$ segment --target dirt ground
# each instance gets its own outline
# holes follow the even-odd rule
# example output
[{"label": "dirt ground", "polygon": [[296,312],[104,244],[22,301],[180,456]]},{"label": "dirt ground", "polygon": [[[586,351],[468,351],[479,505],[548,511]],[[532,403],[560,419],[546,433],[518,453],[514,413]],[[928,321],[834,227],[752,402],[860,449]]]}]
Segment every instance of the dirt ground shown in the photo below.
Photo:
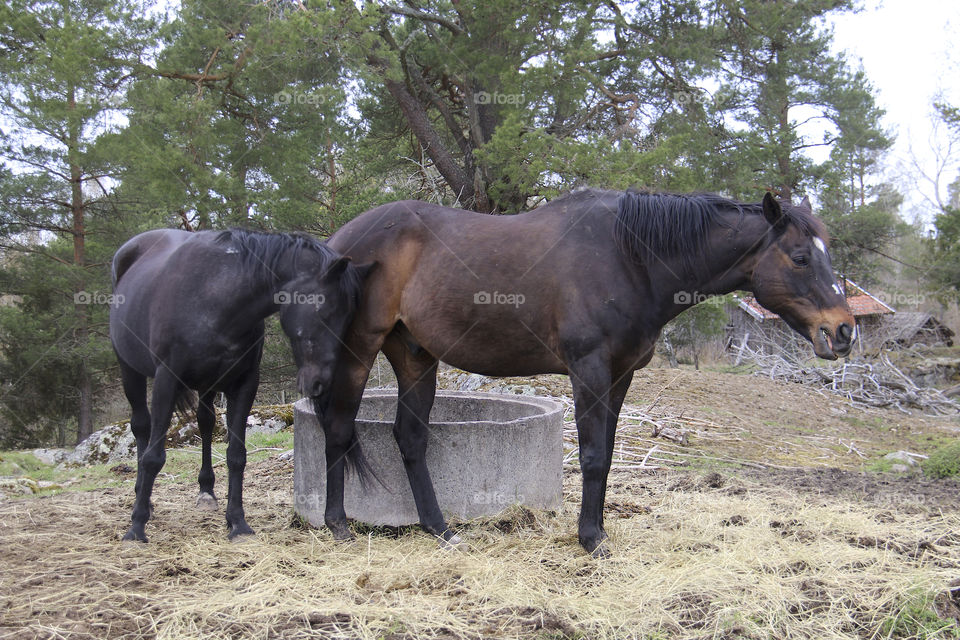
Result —
[{"label": "dirt ground", "polygon": [[[646,437],[650,430],[648,424],[638,425],[627,416],[633,408],[654,418],[663,418],[690,430],[688,452],[716,462],[759,463],[769,467],[866,469],[885,453],[901,450],[925,454],[960,434],[960,417],[931,417],[882,408],[865,409],[853,407],[843,397],[800,385],[741,374],[686,368],[649,368],[637,372],[625,400],[617,437],[638,447],[658,445],[661,450],[671,450],[670,442]],[[540,376],[535,378],[504,378],[481,385],[480,390],[519,391],[531,385],[537,394],[569,398],[572,392],[567,376]],[[458,374],[448,371],[441,374],[441,386],[457,382]]]},{"label": "dirt ground", "polygon": [[[248,466],[244,505],[257,538],[240,543],[226,542],[222,514],[195,510],[195,469],[162,477],[155,494],[156,518],[148,524],[149,544],[118,542],[128,524],[133,495],[133,473],[122,465],[113,471],[118,486],[0,502],[0,638],[519,638],[960,638],[960,482],[872,471],[869,466],[885,451],[907,449],[921,453],[953,435],[957,422],[881,411],[863,412],[808,389],[735,374],[652,369],[638,373],[627,402],[659,415],[690,415],[712,424],[693,435],[687,449],[704,453],[683,466],[650,471],[618,469],[611,473],[605,513],[614,557],[600,562],[584,554],[575,541],[581,482],[575,467],[564,471],[564,506],[559,513],[535,513],[516,506],[497,517],[458,525],[465,548],[446,552],[421,530],[359,530],[358,541],[338,544],[325,531],[303,528],[292,512],[292,462],[273,454]],[[563,394],[565,380],[549,377],[535,381],[542,393]],[[636,435],[638,446],[661,440]],[[219,468],[218,487],[225,491],[225,472]]]}]

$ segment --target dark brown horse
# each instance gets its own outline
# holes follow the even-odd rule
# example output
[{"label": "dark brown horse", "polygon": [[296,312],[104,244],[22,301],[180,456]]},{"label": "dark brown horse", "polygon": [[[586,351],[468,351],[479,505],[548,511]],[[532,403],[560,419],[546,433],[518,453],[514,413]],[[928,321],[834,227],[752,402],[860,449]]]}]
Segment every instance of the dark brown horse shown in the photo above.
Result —
[{"label": "dark brown horse", "polygon": [[337,539],[351,538],[343,505],[344,457],[354,441],[354,422],[367,376],[378,351],[383,350],[396,372],[400,399],[394,429],[424,529],[448,541],[455,540],[439,509],[425,461],[426,431],[435,391],[438,360],[471,372],[494,376],[562,373],[571,376],[583,479],[579,539],[584,548],[598,556],[607,554],[602,512],[619,411],[635,370],[649,363],[662,326],[703,296],[741,290],[751,291],[762,305],[780,314],[792,328],[812,342],[816,355],[833,360],[851,350],[855,322],[834,279],[824,229],[806,201],[798,207],[780,203],[768,193],[761,204],[743,204],[712,195],[674,195],[586,190],[569,195],[530,212],[513,216],[476,214],[417,201],[395,202],[366,212],[343,227],[329,242],[330,247],[359,261],[380,263],[369,279],[338,365],[324,422],[328,470],[325,521]]},{"label": "dark brown horse", "polygon": [[[226,517],[230,538],[254,533],[245,520],[242,502],[246,421],[258,387],[265,317],[278,312],[298,367],[298,388],[320,408],[326,403],[343,335],[349,325],[369,267],[355,265],[316,239],[297,235],[255,233],[241,230],[190,232],[162,228],[137,235],[120,247],[113,260],[114,291],[118,301],[110,311],[110,337],[119,362],[124,392],[132,408],[131,429],[136,439],[138,464],[135,503],[126,540],[146,541],[145,525],[152,512],[150,500],[154,482],[165,461],[166,434],[175,405],[189,404],[190,390],[198,391],[197,420],[202,442],[198,505],[216,509],[211,447],[215,418],[213,403],[216,392],[225,392],[227,406],[229,490]],[[147,405],[147,378],[154,378],[151,407]],[[358,450],[352,450],[353,460],[362,470],[363,461]]]}]

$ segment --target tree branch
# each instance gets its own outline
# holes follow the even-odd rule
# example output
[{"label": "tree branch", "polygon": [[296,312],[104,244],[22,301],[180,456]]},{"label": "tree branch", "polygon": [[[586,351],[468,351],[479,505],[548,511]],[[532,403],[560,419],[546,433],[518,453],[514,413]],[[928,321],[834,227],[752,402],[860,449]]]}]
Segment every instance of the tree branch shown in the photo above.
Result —
[{"label": "tree branch", "polygon": [[395,15],[401,15],[436,24],[442,26],[457,35],[461,34],[465,31],[454,22],[446,18],[428,13],[424,11],[406,7],[387,5],[382,8]]}]

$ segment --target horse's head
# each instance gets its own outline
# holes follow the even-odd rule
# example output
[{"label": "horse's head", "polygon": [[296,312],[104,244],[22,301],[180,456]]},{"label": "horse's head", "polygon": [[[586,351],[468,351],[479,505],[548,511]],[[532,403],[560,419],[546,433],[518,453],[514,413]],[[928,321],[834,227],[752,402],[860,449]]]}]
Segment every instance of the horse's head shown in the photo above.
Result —
[{"label": "horse's head", "polygon": [[363,283],[373,265],[354,265],[348,257],[337,257],[325,266],[314,269],[302,268],[294,279],[285,284],[277,294],[275,300],[280,306],[280,323],[290,341],[298,372],[297,378],[299,391],[317,402],[326,397],[330,390],[335,367],[342,347],[344,335],[352,321],[360,299]]},{"label": "horse's head", "polygon": [[768,192],[762,202],[764,216],[770,224],[771,241],[758,253],[751,275],[751,289],[760,304],[781,316],[791,328],[810,341],[817,356],[832,360],[849,354],[855,335],[855,322],[842,291],[836,282],[828,250],[828,239],[821,223],[812,216],[809,203],[806,199],[798,206],[790,205],[794,209],[785,215],[780,203]]}]

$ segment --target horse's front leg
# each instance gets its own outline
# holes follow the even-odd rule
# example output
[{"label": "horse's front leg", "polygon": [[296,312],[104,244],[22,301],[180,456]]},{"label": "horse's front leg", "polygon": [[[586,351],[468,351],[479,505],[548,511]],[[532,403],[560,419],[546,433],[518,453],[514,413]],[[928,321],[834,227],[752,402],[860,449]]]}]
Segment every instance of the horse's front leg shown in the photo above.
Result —
[{"label": "horse's front leg", "polygon": [[246,462],[245,436],[248,417],[254,401],[259,382],[259,361],[249,369],[247,373],[237,380],[227,393],[227,465],[229,474],[227,506],[225,514],[227,524],[229,528],[228,538],[232,539],[242,535],[253,535],[254,532],[245,521],[242,494],[244,473]]},{"label": "horse's front leg", "polygon": [[344,507],[345,467],[347,459],[358,454],[360,445],[356,438],[355,422],[370,369],[386,335],[382,332],[354,329],[349,332],[336,367],[330,400],[322,415],[318,416],[324,429],[326,469],[326,490],[324,519],[335,540],[347,541],[355,538],[349,527]]},{"label": "horse's front leg", "polygon": [[619,405],[614,409],[611,402],[611,386],[613,382],[608,358],[597,350],[568,363],[569,373],[572,383],[579,443],[579,453],[583,484],[581,511],[578,524],[578,535],[581,545],[595,557],[606,557],[610,553],[604,541],[606,537],[603,527],[603,503],[612,452],[612,439],[608,431],[611,415],[619,414]]}]

